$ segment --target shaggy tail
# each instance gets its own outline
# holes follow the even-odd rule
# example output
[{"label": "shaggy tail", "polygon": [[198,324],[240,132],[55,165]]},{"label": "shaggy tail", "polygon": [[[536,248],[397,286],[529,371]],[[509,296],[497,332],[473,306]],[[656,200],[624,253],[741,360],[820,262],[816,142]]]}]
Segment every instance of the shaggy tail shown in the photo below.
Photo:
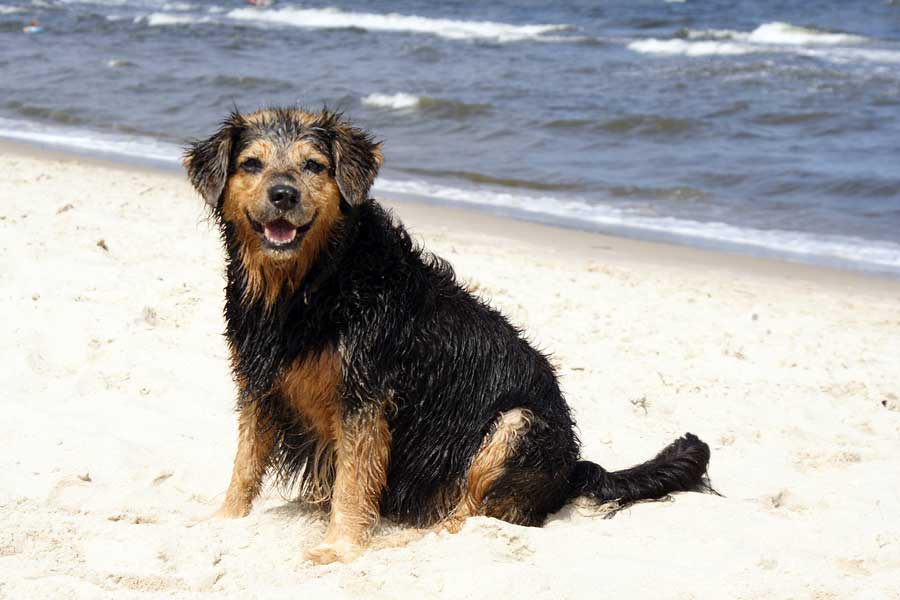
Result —
[{"label": "shaggy tail", "polygon": [[707,467],[710,457],[709,446],[693,434],[688,433],[672,443],[649,461],[621,471],[609,472],[597,464],[587,461],[578,461],[572,477],[572,496],[585,496],[601,503],[616,502],[618,510],[637,501],[663,498],[672,492],[685,491],[714,492],[706,476]]}]

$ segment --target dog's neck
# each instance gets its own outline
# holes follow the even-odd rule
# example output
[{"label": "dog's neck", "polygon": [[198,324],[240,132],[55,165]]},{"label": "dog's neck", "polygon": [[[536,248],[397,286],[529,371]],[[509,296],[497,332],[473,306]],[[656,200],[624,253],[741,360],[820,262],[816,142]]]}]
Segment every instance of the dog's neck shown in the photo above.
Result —
[{"label": "dog's neck", "polygon": [[342,210],[342,218],[326,238],[309,248],[305,248],[298,256],[284,261],[273,261],[259,252],[250,251],[241,242],[232,224],[222,221],[220,227],[227,257],[229,297],[236,291],[245,307],[261,303],[265,312],[271,312],[279,305],[299,295],[304,304],[309,304],[315,294],[322,286],[340,267],[357,233],[360,215],[357,209]]},{"label": "dog's neck", "polygon": [[[233,355],[240,359],[232,361],[236,374],[243,383],[241,403],[249,401],[264,402],[272,390],[282,369],[300,357],[337,345],[337,330],[331,321],[332,309],[328,296],[329,282],[335,278],[352,247],[357,234],[359,218],[354,210],[338,224],[314,259],[294,266],[294,270],[248,272],[239,240],[227,224],[222,225],[222,234],[227,255],[227,278],[225,312],[227,337]],[[247,288],[259,282],[252,277],[259,277],[267,285],[279,285],[274,291],[267,289],[265,295],[254,297]]]}]

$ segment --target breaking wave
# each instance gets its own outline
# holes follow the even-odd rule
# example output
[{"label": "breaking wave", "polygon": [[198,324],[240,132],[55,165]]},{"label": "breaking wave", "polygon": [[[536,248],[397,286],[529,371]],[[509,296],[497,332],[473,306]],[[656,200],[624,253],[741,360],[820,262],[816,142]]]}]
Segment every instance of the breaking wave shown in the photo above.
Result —
[{"label": "breaking wave", "polygon": [[454,100],[421,96],[400,92],[401,93],[389,94],[374,93],[360,99],[363,105],[378,109],[402,112],[409,112],[415,110],[427,111],[432,117],[451,119],[464,119],[474,115],[482,114],[490,110],[490,105],[481,103],[467,103]]},{"label": "breaking wave", "polygon": [[422,98],[418,96],[406,93],[386,94],[374,93],[362,98],[362,103],[368,106],[398,110],[409,109],[414,108],[420,105]]},{"label": "breaking wave", "polygon": [[632,51],[645,54],[694,57],[711,56],[731,56],[766,53],[787,53],[839,62],[867,62],[900,63],[900,52],[895,50],[859,47],[871,42],[870,38],[843,32],[834,32],[800,27],[780,22],[764,23],[750,32],[723,29],[683,30],[676,37],[668,39],[649,38],[630,42],[627,46]]},{"label": "breaking wave", "polygon": [[434,18],[412,15],[346,12],[336,8],[313,9],[308,8],[285,7],[273,9],[241,8],[227,12],[228,19],[306,28],[354,28],[369,31],[385,31],[435,35],[449,39],[460,40],[480,39],[507,42],[527,40],[541,40],[549,34],[562,32],[570,29],[568,25],[549,24],[519,25],[487,21],[468,21]]}]

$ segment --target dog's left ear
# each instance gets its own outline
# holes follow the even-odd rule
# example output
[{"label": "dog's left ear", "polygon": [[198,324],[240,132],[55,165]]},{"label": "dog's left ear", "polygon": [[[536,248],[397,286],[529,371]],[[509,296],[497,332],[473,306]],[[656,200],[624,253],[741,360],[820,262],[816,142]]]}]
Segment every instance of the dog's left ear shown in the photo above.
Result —
[{"label": "dog's left ear", "polygon": [[210,207],[214,209],[218,206],[229,172],[231,155],[243,128],[243,117],[235,111],[223,122],[219,130],[210,138],[203,140],[196,140],[191,143],[185,152],[183,162],[191,182]]},{"label": "dog's left ear", "polygon": [[366,201],[371,187],[383,162],[383,156],[380,142],[376,142],[368,132],[345,123],[339,123],[333,128],[332,153],[334,161],[334,177],[344,200],[351,205],[357,205]]}]

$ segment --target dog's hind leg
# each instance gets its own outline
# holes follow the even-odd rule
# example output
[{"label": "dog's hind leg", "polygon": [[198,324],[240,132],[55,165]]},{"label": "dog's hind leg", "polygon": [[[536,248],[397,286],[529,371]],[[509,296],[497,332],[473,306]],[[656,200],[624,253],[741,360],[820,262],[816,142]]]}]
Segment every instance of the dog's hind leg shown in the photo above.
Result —
[{"label": "dog's hind leg", "polygon": [[253,405],[249,404],[241,408],[239,419],[239,439],[230,484],[224,502],[215,516],[225,518],[240,518],[249,514],[253,501],[259,493],[264,475],[268,467],[274,443],[274,428],[262,426]]},{"label": "dog's hind leg", "polygon": [[459,531],[468,517],[486,514],[485,509],[485,500],[495,483],[504,475],[508,461],[516,452],[522,438],[530,429],[533,418],[532,413],[526,409],[516,408],[503,413],[497,419],[492,430],[486,437],[484,442],[474,457],[467,472],[465,486],[461,499],[448,517],[437,526],[454,534]]}]

